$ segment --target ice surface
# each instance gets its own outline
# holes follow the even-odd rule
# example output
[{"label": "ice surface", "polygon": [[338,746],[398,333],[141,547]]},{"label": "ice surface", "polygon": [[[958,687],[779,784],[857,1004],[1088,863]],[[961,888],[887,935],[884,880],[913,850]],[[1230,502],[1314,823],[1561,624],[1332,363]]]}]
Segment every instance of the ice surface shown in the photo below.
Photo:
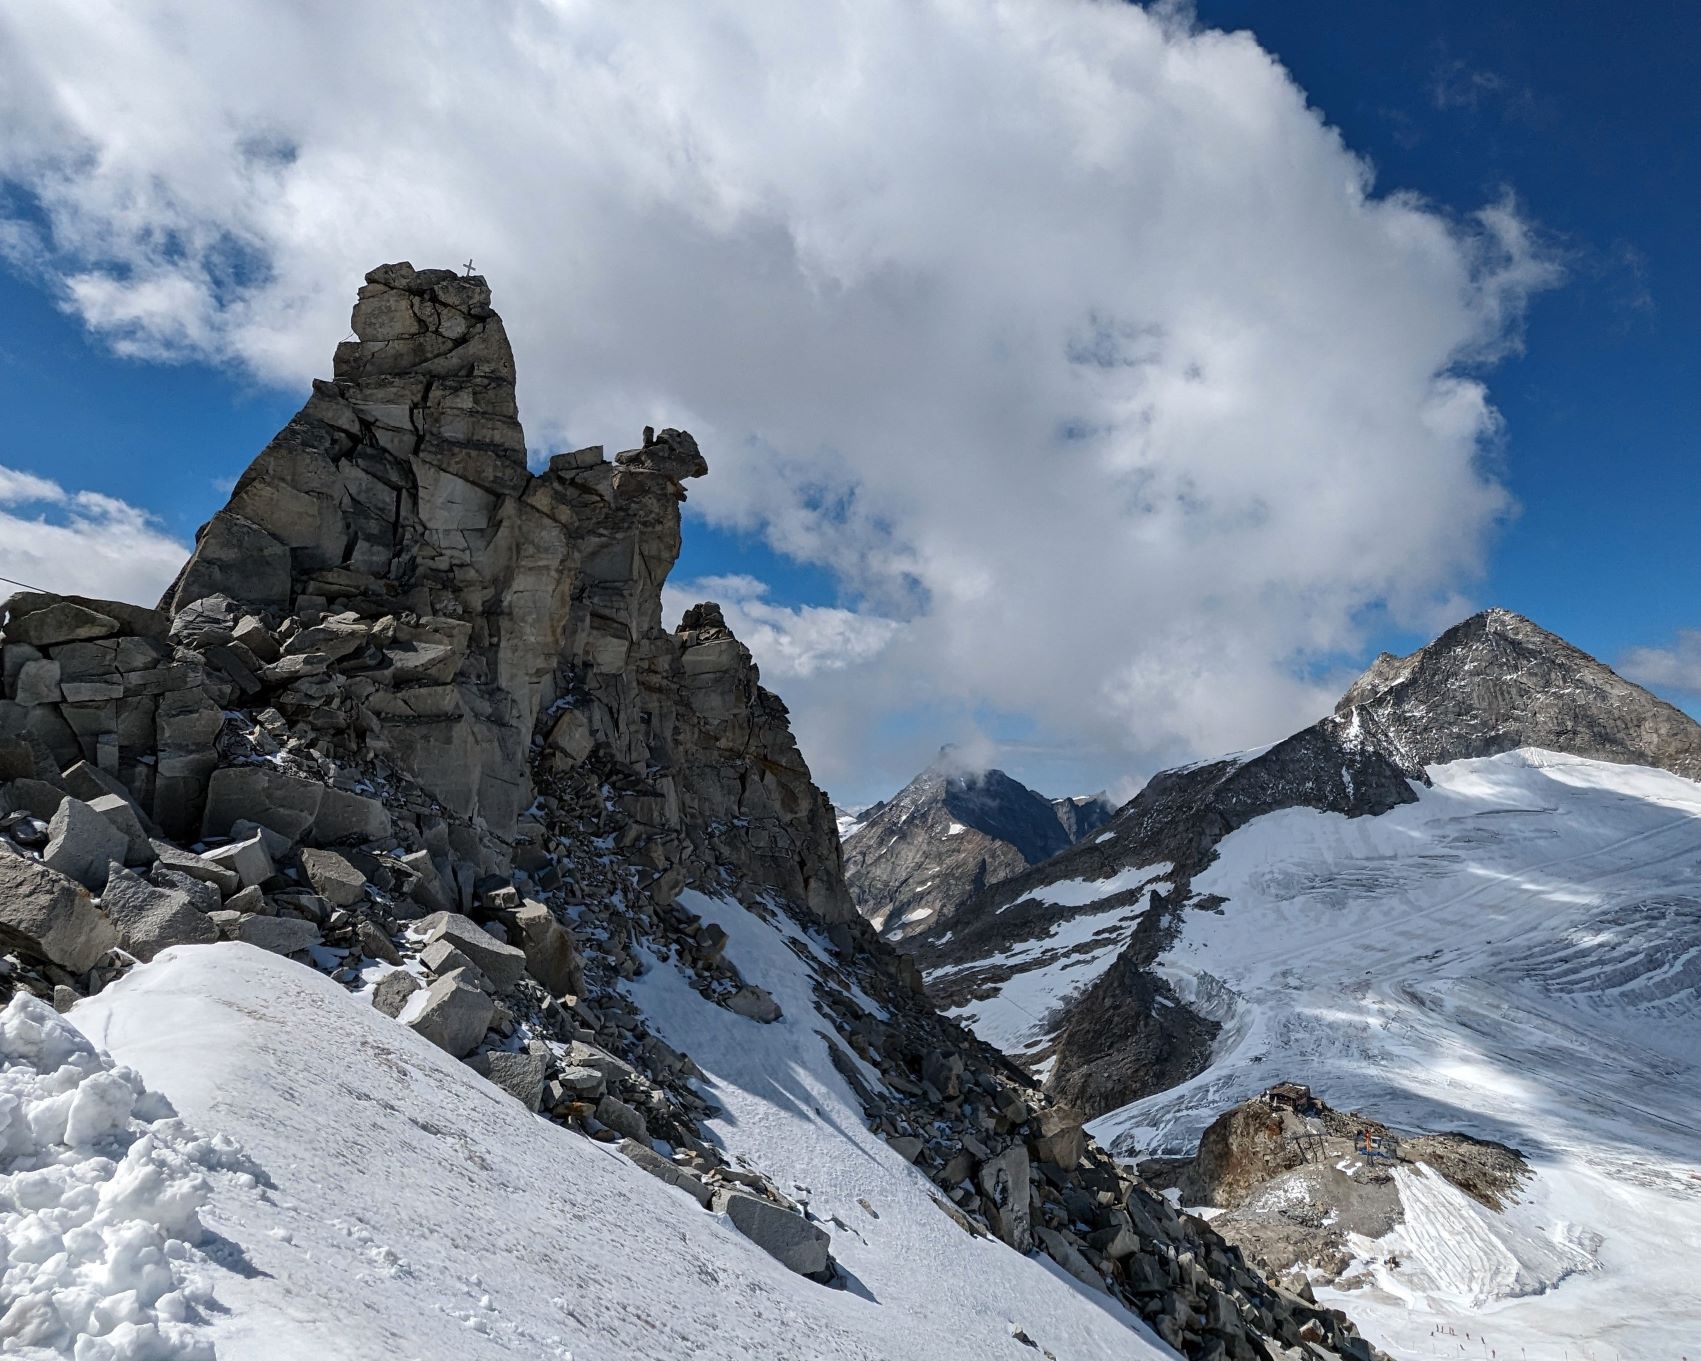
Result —
[{"label": "ice surface", "polygon": [[1092,1129],[1127,1153],[1189,1150],[1214,1115],[1284,1078],[1311,1084],[1336,1108],[1359,1108],[1402,1129],[1455,1129],[1519,1147],[1538,1175],[1511,1215],[1491,1216],[1427,1178],[1402,1179],[1407,1225],[1366,1259],[1398,1258],[1400,1268],[1374,1268],[1376,1284],[1339,1298],[1372,1339],[1402,1357],[1431,1357],[1437,1325],[1469,1333],[1503,1357],[1558,1358],[1595,1338],[1599,1357],[1673,1358],[1701,1354],[1701,938],[1701,786],[1669,773],[1528,750],[1434,767],[1417,803],[1364,819],[1296,809],[1264,816],[1230,835],[1194,888],[1229,900],[1221,913],[1194,912],[1158,967],[1171,980],[1187,980],[1225,1026],[1210,1068],[1192,1081],[1100,1118]]}]

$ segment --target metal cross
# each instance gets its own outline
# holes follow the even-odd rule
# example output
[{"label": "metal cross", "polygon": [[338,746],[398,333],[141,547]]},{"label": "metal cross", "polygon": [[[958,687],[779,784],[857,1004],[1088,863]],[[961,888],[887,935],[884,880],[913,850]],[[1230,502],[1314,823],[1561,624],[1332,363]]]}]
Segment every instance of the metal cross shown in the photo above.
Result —
[{"label": "metal cross", "polygon": [[469,259],[465,264],[465,273],[463,277],[470,277],[472,273],[474,266],[472,259]]}]

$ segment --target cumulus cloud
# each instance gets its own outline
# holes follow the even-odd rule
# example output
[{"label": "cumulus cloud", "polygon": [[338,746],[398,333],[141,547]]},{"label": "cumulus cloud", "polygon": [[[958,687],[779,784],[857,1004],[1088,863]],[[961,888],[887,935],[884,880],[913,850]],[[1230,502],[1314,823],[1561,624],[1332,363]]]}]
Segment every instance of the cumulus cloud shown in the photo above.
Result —
[{"label": "cumulus cloud", "polygon": [[[747,586],[732,603],[796,715],[816,771],[835,789],[878,757],[895,777],[982,720],[1090,757],[1083,782],[1284,733],[1328,706],[1339,656],[1362,646],[1366,614],[1410,624],[1469,587],[1509,496],[1485,461],[1499,432],[1483,369],[1516,341],[1525,302],[1555,274],[1510,199],[1457,213],[1387,190],[1252,36],[1199,30],[1176,10],[1077,0],[816,0],[807,7],[682,0],[639,6],[169,3],[141,8],[110,2],[0,10],[0,175],[29,193],[34,262],[84,320],[130,354],[211,357],[292,386],[324,371],[360,272],[383,259],[475,263],[489,276],[519,353],[522,414],[534,444],[629,443],[642,423],[682,425],[697,433],[714,472],[692,490],[691,510],[837,575],[835,608],[785,612]],[[893,729],[897,712],[934,717]]]},{"label": "cumulus cloud", "polygon": [[1668,647],[1637,647],[1625,652],[1618,665],[1618,670],[1630,679],[1657,691],[1672,692],[1691,698],[1701,698],[1701,629],[1681,629]]},{"label": "cumulus cloud", "polygon": [[0,598],[18,586],[153,605],[188,557],[188,548],[164,533],[147,513],[120,500],[89,491],[70,492],[52,480],[0,465],[0,578]]},{"label": "cumulus cloud", "polygon": [[835,607],[777,605],[769,600],[770,586],[754,577],[739,574],[704,577],[666,585],[663,592],[664,617],[676,621],[691,604],[711,600],[720,604],[729,627],[758,657],[766,683],[812,677],[875,661],[903,626],[899,622]]}]

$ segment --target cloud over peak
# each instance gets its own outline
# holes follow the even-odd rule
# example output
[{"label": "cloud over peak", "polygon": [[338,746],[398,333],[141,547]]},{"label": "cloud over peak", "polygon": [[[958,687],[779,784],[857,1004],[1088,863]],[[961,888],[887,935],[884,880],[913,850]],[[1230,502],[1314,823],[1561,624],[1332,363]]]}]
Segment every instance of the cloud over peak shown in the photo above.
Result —
[{"label": "cloud over peak", "polygon": [[[438,264],[473,258],[491,279],[520,359],[522,413],[534,442],[615,442],[643,421],[693,428],[714,469],[692,492],[692,510],[838,574],[841,601],[788,612],[749,583],[729,589],[769,676],[784,684],[816,772],[833,784],[869,761],[868,734],[898,710],[1016,715],[1030,734],[1099,753],[1087,779],[1283,733],[1332,700],[1316,662],[1357,646],[1365,610],[1418,620],[1468,586],[1509,496],[1483,463],[1498,426],[1482,367],[1515,342],[1525,301],[1555,274],[1510,200],[1460,216],[1376,187],[1373,174],[1251,35],[1206,32],[1165,11],[1083,0],[822,0],[805,7],[684,0],[647,6],[276,7],[216,3],[15,7],[0,15],[0,175],[28,189],[40,221],[36,258],[87,322],[135,354],[207,354],[293,386],[322,371],[360,272],[384,258]],[[953,731],[910,732],[893,769],[917,766]]]}]

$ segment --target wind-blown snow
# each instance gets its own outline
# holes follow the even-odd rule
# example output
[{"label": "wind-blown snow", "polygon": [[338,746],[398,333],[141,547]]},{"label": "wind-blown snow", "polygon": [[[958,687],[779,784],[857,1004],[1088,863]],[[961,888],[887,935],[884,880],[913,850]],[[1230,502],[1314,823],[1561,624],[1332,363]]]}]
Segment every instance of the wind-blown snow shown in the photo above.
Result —
[{"label": "wind-blown snow", "polygon": [[[37,998],[19,993],[0,1015],[0,1348],[8,1355],[73,1356],[79,1361],[212,1361],[213,1347],[195,1321],[213,1302],[205,1270],[194,1265],[192,1247],[204,1236],[198,1214],[211,1191],[204,1169],[239,1167],[241,1159],[228,1141],[200,1139],[135,1072],[98,1053],[78,1029]],[[239,1175],[233,1182],[236,1193],[253,1192],[253,1178]]]},{"label": "wind-blown snow", "polygon": [[203,1218],[218,1249],[199,1261],[221,1306],[202,1330],[222,1361],[362,1361],[372,1358],[650,1358],[1023,1358],[1034,1354],[1011,1338],[1011,1321],[1058,1355],[1156,1358],[1170,1354],[1102,1296],[1091,1296],[1044,1264],[966,1235],[930,1202],[930,1183],[864,1128],[860,1111],[829,1063],[803,966],[774,929],[735,908],[714,905],[740,967],[781,1001],[786,1019],[766,1028],[702,1001],[669,964],[659,963],[632,990],[659,1011],[665,1034],[707,1069],[710,1093],[726,1110],[718,1135],[826,1220],[853,1288],[835,1291],[791,1274],[725,1223],[610,1149],[537,1117],[419,1037],[313,971],[238,943],[171,949],[72,1012],[78,1027],[170,1097],[195,1125],[239,1139],[266,1188],[260,1195],[234,1172],[212,1172]]},{"label": "wind-blown snow", "polygon": [[1408,1130],[1456,1129],[1520,1148],[1538,1174],[1514,1212],[1492,1216],[1427,1175],[1401,1178],[1406,1224],[1381,1245],[1361,1245],[1368,1262],[1397,1257],[1400,1267],[1375,1266],[1375,1284],[1339,1299],[1369,1336],[1401,1357],[1430,1357],[1437,1322],[1474,1335],[1503,1357],[1557,1358],[1586,1338],[1646,1361],[1701,1353],[1701,868],[1701,785],[1664,772],[1529,750],[1435,767],[1417,803],[1363,819],[1294,808],[1258,819],[1230,835],[1193,889],[1228,899],[1222,913],[1192,913],[1158,969],[1210,997],[1224,1026],[1211,1067],[1194,1080],[1100,1118],[1093,1131],[1128,1152],[1189,1150],[1214,1115],[1283,1078],[1310,1083],[1339,1109],[1356,1108]]}]

